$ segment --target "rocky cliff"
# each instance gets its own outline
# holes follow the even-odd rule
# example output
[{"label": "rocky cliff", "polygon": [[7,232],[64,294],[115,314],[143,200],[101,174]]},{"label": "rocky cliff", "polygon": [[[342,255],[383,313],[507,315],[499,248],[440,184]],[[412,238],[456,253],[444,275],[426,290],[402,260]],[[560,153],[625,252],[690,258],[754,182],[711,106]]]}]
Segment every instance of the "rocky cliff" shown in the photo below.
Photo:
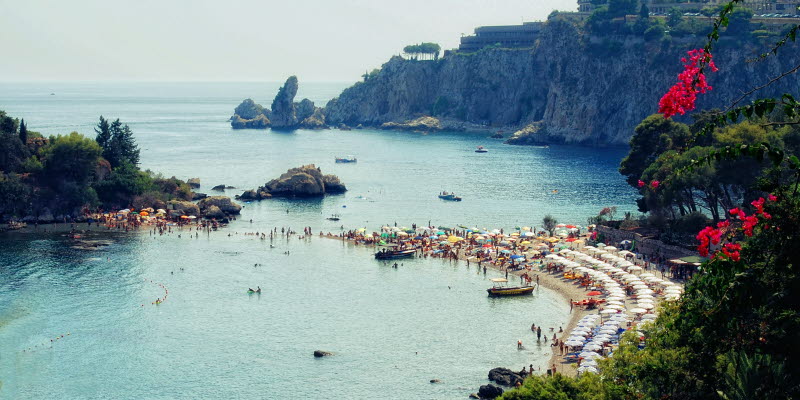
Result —
[{"label": "rocky cliff", "polygon": [[[525,129],[536,138],[516,142],[534,144],[546,142],[598,145],[618,145],[627,143],[636,125],[647,116],[657,111],[658,100],[674,82],[682,67],[680,60],[686,51],[701,46],[702,38],[674,39],[670,42],[647,42],[641,37],[629,36],[596,38],[587,36],[570,21],[554,20],[546,22],[535,48],[526,50],[486,49],[470,54],[450,54],[437,61],[417,61],[394,57],[384,64],[379,73],[349,88],[325,106],[327,124],[378,126],[388,123],[403,124],[425,116],[439,117],[445,130],[458,121],[505,129]],[[796,47],[790,46],[777,56],[760,63],[747,63],[762,47],[752,49],[726,42],[724,37],[714,57],[720,72],[708,76],[713,90],[700,98],[697,109],[724,107],[747,89],[797,65],[800,60]],[[800,80],[791,77],[759,94],[764,97],[800,91]]]}]

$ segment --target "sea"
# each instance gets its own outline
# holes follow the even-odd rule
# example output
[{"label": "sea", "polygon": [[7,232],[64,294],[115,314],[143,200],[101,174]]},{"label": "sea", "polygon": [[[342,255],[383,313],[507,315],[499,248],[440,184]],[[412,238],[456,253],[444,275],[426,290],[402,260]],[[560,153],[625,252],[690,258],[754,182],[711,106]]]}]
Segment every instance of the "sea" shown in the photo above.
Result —
[{"label": "sea", "polygon": [[[596,148],[555,145],[546,148],[511,146],[484,133],[443,132],[423,133],[367,129],[280,132],[230,129],[229,119],[236,105],[248,97],[268,107],[281,84],[277,82],[33,82],[0,84],[0,108],[46,136],[79,132],[91,137],[100,115],[129,124],[141,149],[141,167],[166,176],[201,179],[200,193],[218,194],[210,188],[224,183],[228,197],[257,187],[293,167],[314,163],[326,174],[335,174],[347,185],[348,193],[311,200],[277,199],[245,203],[240,217],[223,230],[195,235],[185,230],[158,237],[147,233],[101,232],[85,237],[103,245],[90,251],[60,233],[0,234],[0,399],[463,399],[487,382],[487,372],[495,367],[546,369],[552,347],[531,334],[531,323],[558,331],[568,320],[569,302],[557,293],[542,287],[531,297],[490,299],[485,290],[500,273],[438,259],[405,259],[396,267],[372,259],[373,249],[321,237],[260,239],[253,234],[283,228],[339,233],[349,229],[423,225],[513,230],[521,226],[540,227],[547,213],[562,223],[584,225],[604,207],[617,206],[617,216],[635,209],[636,193],[616,170],[628,148]],[[301,83],[297,99],[307,97],[320,106],[337,95],[350,83]],[[436,197],[440,191],[453,191],[464,200],[450,203]],[[337,164],[334,157],[356,156],[358,163]],[[314,358],[314,350],[331,351],[332,357]],[[262,294],[247,294],[247,289],[259,286]],[[488,153],[475,153],[476,146],[486,146]]]}]

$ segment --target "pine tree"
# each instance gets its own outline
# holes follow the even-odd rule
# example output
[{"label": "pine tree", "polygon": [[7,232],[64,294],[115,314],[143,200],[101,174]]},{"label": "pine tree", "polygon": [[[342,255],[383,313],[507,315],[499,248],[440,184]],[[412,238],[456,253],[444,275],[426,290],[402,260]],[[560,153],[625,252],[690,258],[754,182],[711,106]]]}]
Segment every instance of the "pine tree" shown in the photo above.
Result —
[{"label": "pine tree", "polygon": [[103,156],[111,165],[113,169],[126,163],[137,166],[139,162],[140,152],[133,136],[133,133],[128,125],[123,125],[118,118],[109,125],[108,130],[110,136],[104,149]]},{"label": "pine tree", "polygon": [[645,3],[642,3],[640,10],[640,18],[647,20],[649,19],[649,9]]},{"label": "pine tree", "polygon": [[28,135],[27,134],[27,128],[25,124],[24,119],[22,119],[20,123],[19,132],[19,138],[23,145],[27,144]]},{"label": "pine tree", "polygon": [[102,116],[100,116],[100,121],[95,129],[97,135],[95,141],[100,145],[104,152],[107,150],[110,143],[111,135],[108,121]]},{"label": "pine tree", "polygon": [[140,152],[134,138],[131,130],[127,124],[121,128],[119,143],[121,159],[121,163],[129,163],[134,166],[138,166],[139,162]]}]

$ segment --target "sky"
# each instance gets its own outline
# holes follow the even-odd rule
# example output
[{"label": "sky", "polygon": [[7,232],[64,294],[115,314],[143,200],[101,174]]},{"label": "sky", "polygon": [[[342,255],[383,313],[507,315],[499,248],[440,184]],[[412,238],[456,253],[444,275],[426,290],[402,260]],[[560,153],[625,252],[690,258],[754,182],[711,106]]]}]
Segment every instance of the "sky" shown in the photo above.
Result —
[{"label": "sky", "polygon": [[456,48],[461,34],[471,34],[475,27],[485,25],[512,25],[527,21],[544,20],[552,10],[573,11],[577,9],[576,0],[245,0],[210,1],[206,0],[0,0],[0,46],[3,56],[0,62],[0,81],[283,81],[287,76],[296,75],[303,81],[340,82],[357,80],[366,71],[379,67],[393,55],[399,54],[405,45],[425,41],[439,43],[443,49]]}]

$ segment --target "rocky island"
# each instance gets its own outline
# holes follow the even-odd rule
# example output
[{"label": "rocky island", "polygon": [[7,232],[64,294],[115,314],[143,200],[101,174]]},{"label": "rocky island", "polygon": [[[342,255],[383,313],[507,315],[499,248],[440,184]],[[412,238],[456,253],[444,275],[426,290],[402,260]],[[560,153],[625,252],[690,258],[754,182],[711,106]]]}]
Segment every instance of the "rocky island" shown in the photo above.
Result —
[{"label": "rocky island", "polygon": [[285,82],[274,99],[270,108],[268,109],[248,98],[235,108],[234,114],[231,118],[231,126],[235,129],[264,129],[269,128],[281,130],[290,130],[299,128],[310,129],[322,129],[327,128],[323,109],[316,107],[310,99],[303,99],[298,103],[294,102],[299,84],[296,76],[291,76]]},{"label": "rocky island", "polygon": [[245,200],[260,200],[275,197],[319,197],[328,194],[339,194],[343,193],[347,190],[345,185],[334,175],[323,175],[320,169],[313,164],[290,169],[286,173],[282,174],[279,178],[271,180],[258,189],[245,191],[240,195],[236,199]]}]

